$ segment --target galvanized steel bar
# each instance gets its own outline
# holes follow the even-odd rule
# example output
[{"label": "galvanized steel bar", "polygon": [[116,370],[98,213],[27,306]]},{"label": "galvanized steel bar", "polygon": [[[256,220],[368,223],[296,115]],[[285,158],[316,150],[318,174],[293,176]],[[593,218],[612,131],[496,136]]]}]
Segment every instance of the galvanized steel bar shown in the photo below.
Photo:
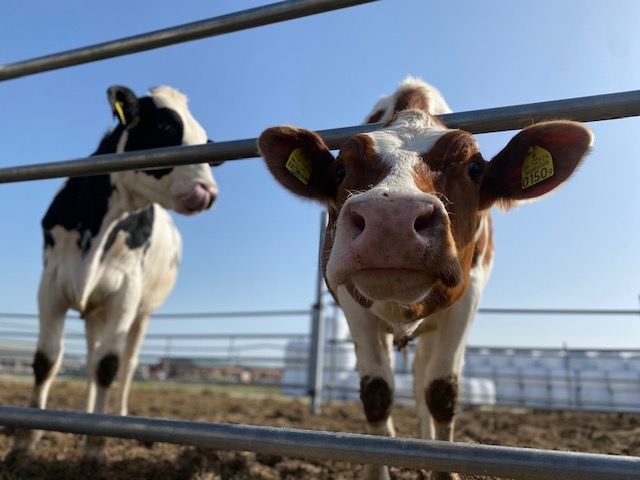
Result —
[{"label": "galvanized steel bar", "polygon": [[311,333],[308,372],[308,391],[310,399],[310,412],[315,414],[320,413],[323,389],[324,357],[325,334],[326,326],[324,298],[326,293],[326,284],[322,272],[322,261],[323,255],[325,234],[328,221],[328,213],[325,209],[321,214],[319,240],[316,286],[316,303],[313,308],[311,317]]},{"label": "galvanized steel bar", "polygon": [[[533,315],[579,315],[583,316],[587,315],[626,316],[640,316],[640,310],[634,309],[561,309],[505,308],[482,308],[478,309],[478,313],[483,314]],[[268,317],[299,316],[308,315],[312,310],[276,310],[272,311],[250,311],[228,312],[201,312],[169,313],[153,313],[153,319],[205,319],[243,317]],[[0,312],[0,319],[19,319],[17,318],[37,320],[40,316],[35,313],[20,313]],[[79,314],[68,314],[66,318],[76,319],[80,319]]]},{"label": "galvanized steel bar", "polygon": [[[447,114],[440,116],[444,123],[451,128],[465,130],[475,134],[487,133],[519,129],[540,121],[555,119],[565,119],[586,122],[598,121],[640,116],[640,90],[632,91],[526,104]],[[331,148],[339,148],[343,143],[354,135],[368,132],[381,127],[381,123],[320,131],[318,132]]]},{"label": "galvanized steel bar", "polygon": [[0,169],[0,183],[14,182],[62,177],[103,174],[115,171],[156,168],[199,163],[217,163],[222,159],[229,160],[243,158],[249,158],[257,156],[256,139],[250,139],[184,147],[172,147],[150,150],[142,150],[117,154],[111,154],[99,155],[73,160],[12,167]]},{"label": "galvanized steel bar", "polygon": [[107,436],[226,450],[251,451],[264,454],[344,461],[356,463],[384,464],[415,469],[426,468],[438,471],[452,471],[465,474],[494,476],[529,480],[592,480],[605,478],[609,480],[640,480],[640,458],[633,457],[543,450],[400,438],[393,438],[353,434],[242,425],[221,424],[136,417],[122,417],[74,412],[51,411],[20,407],[0,406],[0,424],[15,427],[51,430],[68,433]]},{"label": "galvanized steel bar", "polygon": [[[276,310],[224,312],[195,312],[173,313],[153,313],[153,319],[202,319],[223,318],[246,317],[276,317],[309,315],[312,310]],[[0,319],[7,318],[13,319],[18,318],[27,318],[37,320],[40,316],[36,313],[14,313],[0,312]],[[80,319],[80,314],[67,314],[65,318]]]},{"label": "galvanized steel bar", "polygon": [[[0,170],[0,183],[13,182],[60,177],[99,174],[121,170],[142,169],[199,163],[213,163],[257,156],[256,138],[186,147],[176,147],[96,156],[74,160],[4,168]],[[456,113],[440,116],[450,128],[461,128],[476,134],[517,129],[544,119],[563,118],[586,122],[640,116],[640,90],[628,92],[601,95]],[[380,128],[382,124],[372,124],[318,131],[331,149],[338,149],[348,139],[355,134],[368,132]]]},{"label": "galvanized steel bar", "polygon": [[584,122],[608,120],[640,115],[640,91],[625,92],[542,102],[470,112],[454,113],[447,116],[445,121],[450,126],[475,133],[485,133],[523,128],[539,121],[557,119],[567,119]]},{"label": "galvanized steel bar", "polygon": [[0,81],[105,59],[144,51],[247,29],[371,2],[376,0],[288,0],[272,4],[160,30],[54,54],[17,62],[0,66]]},{"label": "galvanized steel bar", "polygon": [[480,308],[477,313],[486,314],[533,315],[578,315],[582,316],[589,315],[605,315],[628,316],[636,316],[640,315],[640,310],[624,309],[555,309],[499,308]]}]

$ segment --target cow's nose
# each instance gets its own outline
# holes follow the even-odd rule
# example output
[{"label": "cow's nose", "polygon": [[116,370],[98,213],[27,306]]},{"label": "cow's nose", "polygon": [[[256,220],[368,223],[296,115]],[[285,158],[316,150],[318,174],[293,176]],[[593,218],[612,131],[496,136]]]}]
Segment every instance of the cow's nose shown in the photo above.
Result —
[{"label": "cow's nose", "polygon": [[404,235],[408,233],[422,237],[428,236],[436,217],[434,213],[436,209],[434,203],[429,199],[410,197],[394,197],[389,198],[379,198],[353,202],[344,212],[344,220],[350,231],[352,240],[364,233],[369,228],[388,232],[393,231],[397,234]]},{"label": "cow's nose", "polygon": [[217,190],[214,190],[210,191],[210,199],[208,204],[206,207],[207,209],[211,208],[217,198],[218,194]]}]

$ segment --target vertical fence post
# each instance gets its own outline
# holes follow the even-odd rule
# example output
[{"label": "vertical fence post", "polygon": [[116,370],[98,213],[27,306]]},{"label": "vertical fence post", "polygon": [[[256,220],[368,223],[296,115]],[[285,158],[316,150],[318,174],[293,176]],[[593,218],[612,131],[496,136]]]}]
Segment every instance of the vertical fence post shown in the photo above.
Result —
[{"label": "vertical fence post", "polygon": [[571,365],[570,352],[565,341],[562,347],[564,357],[565,375],[567,387],[568,397],[568,408],[574,408],[577,404],[577,393],[578,392],[574,391],[572,378]]},{"label": "vertical fence post", "polygon": [[166,387],[166,382],[169,380],[171,372],[171,364],[172,336],[168,335],[166,339],[165,352],[165,358],[163,366],[163,370],[162,381]]},{"label": "vertical fence post", "polygon": [[328,218],[328,213],[323,210],[321,217],[319,245],[316,301],[312,311],[312,322],[311,341],[309,357],[308,391],[310,398],[310,411],[315,414],[320,412],[322,393],[324,361],[324,349],[325,329],[324,306],[325,283],[322,272],[322,260],[324,240]]}]

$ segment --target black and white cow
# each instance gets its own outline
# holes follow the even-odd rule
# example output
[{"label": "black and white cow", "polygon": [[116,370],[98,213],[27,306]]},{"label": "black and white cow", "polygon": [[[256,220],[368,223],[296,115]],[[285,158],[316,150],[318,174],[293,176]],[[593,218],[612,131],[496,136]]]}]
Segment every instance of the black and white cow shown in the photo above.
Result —
[{"label": "black and white cow", "polygon": [[[44,268],[38,292],[40,331],[33,367],[36,380],[29,406],[45,409],[49,390],[63,358],[63,329],[67,309],[77,310],[85,321],[88,356],[87,361],[88,383],[86,411],[106,413],[109,388],[118,375],[117,414],[126,415],[128,394],[149,317],[166,299],[175,284],[182,248],[181,236],[165,207],[186,215],[197,213],[212,207],[218,189],[207,163],[177,167],[148,170],[135,170],[68,179],[54,199],[42,221],[44,237]],[[118,116],[119,124],[103,138],[94,155],[171,146],[207,143],[206,132],[190,113],[185,95],[166,85],[155,88],[139,99],[128,87],[114,86],[108,89],[108,97],[114,116]],[[33,450],[42,432],[31,430],[17,430],[11,457],[15,458]],[[105,438],[88,438],[85,448],[85,458],[96,461],[105,458]]]}]

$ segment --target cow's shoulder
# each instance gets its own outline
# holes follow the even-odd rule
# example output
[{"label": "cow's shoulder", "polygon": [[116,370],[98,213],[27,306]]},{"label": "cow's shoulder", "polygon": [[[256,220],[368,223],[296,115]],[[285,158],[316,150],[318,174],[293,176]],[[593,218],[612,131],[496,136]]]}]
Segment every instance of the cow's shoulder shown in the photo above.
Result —
[{"label": "cow's shoulder", "polygon": [[[126,248],[130,250],[134,250],[139,249],[142,254],[146,252],[151,242],[151,238],[156,220],[156,211],[153,204],[136,212],[130,213],[116,223],[109,232],[106,240],[102,249],[102,260],[110,250],[116,248]],[[120,232],[125,233],[124,241],[119,247],[115,247],[116,241]]]},{"label": "cow's shoulder", "polygon": [[155,214],[153,205],[148,207],[137,212],[131,213],[116,223],[109,233],[103,248],[103,254],[107,252],[113,245],[119,232],[124,232],[126,236],[125,244],[130,250],[148,246],[152,234]]},{"label": "cow's shoulder", "polygon": [[85,254],[91,247],[92,239],[98,235],[100,228],[109,208],[109,199],[113,190],[113,186],[108,175],[98,175],[96,176],[69,178],[56,195],[41,222],[45,239],[45,246],[52,247],[55,243],[50,231],[57,225],[69,231],[75,231],[79,232],[78,241],[78,246]]}]

